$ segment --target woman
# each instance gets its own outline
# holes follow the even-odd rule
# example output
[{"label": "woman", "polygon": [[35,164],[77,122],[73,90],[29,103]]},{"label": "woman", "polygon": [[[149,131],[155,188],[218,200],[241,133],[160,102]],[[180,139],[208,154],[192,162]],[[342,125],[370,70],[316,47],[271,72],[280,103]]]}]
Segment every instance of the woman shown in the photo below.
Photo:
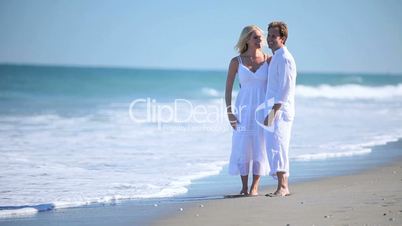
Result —
[{"label": "woman", "polygon": [[[241,54],[231,59],[227,76],[225,96],[228,117],[231,125],[234,129],[232,139],[232,151],[229,166],[229,174],[234,175],[241,175],[242,187],[240,195],[258,195],[258,188],[261,175],[266,175],[268,167],[268,163],[265,148],[263,133],[263,129],[256,124],[256,119],[262,122],[264,119],[264,111],[256,112],[256,108],[263,102],[265,98],[267,82],[269,57],[263,53],[262,48],[264,39],[262,30],[254,25],[244,27],[235,48]],[[233,84],[236,76],[237,73],[240,85],[240,89],[233,110],[231,105]],[[253,181],[249,192],[248,190],[248,178],[250,165],[252,165]]]}]

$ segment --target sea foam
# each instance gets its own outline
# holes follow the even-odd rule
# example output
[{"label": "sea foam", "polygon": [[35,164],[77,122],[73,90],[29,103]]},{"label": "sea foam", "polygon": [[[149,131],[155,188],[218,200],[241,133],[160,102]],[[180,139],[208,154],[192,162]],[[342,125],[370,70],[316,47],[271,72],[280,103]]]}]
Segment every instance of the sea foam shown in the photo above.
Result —
[{"label": "sea foam", "polygon": [[331,86],[329,85],[309,86],[303,85],[297,85],[296,91],[296,95],[301,97],[314,98],[342,99],[352,100],[357,99],[383,99],[402,98],[402,84],[395,85],[377,86],[366,86],[360,85],[350,84],[348,85]]}]

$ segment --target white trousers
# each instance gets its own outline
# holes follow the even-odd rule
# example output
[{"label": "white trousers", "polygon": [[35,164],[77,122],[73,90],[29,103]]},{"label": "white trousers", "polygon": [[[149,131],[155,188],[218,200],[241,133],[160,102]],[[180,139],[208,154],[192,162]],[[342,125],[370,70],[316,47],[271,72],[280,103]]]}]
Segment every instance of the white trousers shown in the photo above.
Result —
[{"label": "white trousers", "polygon": [[288,177],[289,175],[289,147],[293,120],[287,120],[280,111],[279,114],[276,118],[274,122],[274,127],[273,132],[265,131],[265,140],[267,155],[269,163],[270,168],[270,172],[269,174],[275,178],[277,177],[277,172],[285,172]]}]

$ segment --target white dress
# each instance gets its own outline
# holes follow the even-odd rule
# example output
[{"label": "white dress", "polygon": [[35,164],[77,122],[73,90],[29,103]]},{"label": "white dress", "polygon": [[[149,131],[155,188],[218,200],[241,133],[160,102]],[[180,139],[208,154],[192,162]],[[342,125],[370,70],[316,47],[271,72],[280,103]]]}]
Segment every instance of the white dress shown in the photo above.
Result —
[{"label": "white dress", "polygon": [[240,85],[240,89],[236,98],[234,112],[238,120],[237,127],[233,132],[232,139],[232,150],[229,165],[229,174],[234,175],[240,175],[244,176],[249,174],[250,164],[252,167],[253,175],[267,175],[268,163],[265,147],[263,128],[257,125],[256,120],[263,122],[264,118],[264,111],[255,112],[256,108],[265,101],[267,83],[268,69],[268,63],[264,62],[255,72],[250,71],[242,62],[240,55],[238,58],[239,64],[237,72]]}]

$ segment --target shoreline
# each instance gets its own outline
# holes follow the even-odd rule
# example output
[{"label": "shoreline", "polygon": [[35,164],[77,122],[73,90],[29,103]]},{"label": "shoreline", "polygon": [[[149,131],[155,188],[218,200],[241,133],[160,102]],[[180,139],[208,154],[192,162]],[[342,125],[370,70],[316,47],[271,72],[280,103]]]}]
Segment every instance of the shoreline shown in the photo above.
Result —
[{"label": "shoreline", "polygon": [[[151,225],[155,223],[161,225],[167,224],[188,215],[190,211],[198,210],[201,205],[208,206],[212,203],[227,202],[227,199],[223,199],[223,195],[233,194],[237,194],[240,183],[238,177],[228,176],[225,168],[219,175],[213,176],[194,181],[190,185],[186,194],[168,198],[161,198],[138,200],[124,200],[109,204],[103,205],[92,205],[61,209],[56,209],[49,211],[41,212],[32,216],[26,216],[7,218],[0,218],[1,225],[70,225]],[[316,161],[296,161],[291,164],[293,175],[290,179],[291,192],[295,194],[284,199],[293,199],[306,192],[299,192],[299,187],[314,185],[323,181],[336,180],[346,174],[345,169],[340,170],[336,167],[344,166],[353,163],[358,163],[351,167],[346,168],[354,175],[357,175],[385,167],[389,164],[397,164],[402,165],[402,139],[382,145],[372,147],[372,152],[368,155],[348,157]],[[276,182],[271,177],[265,176],[261,184],[260,194],[264,194],[272,191]],[[256,201],[266,198],[262,196],[260,197],[255,197],[236,199],[234,200],[240,200],[240,204],[234,202],[233,205],[238,206],[246,200],[251,199]],[[301,168],[309,176],[307,177],[300,172]],[[210,222],[208,224],[212,224],[215,222]],[[182,207],[183,211],[179,211]]]},{"label": "shoreline", "polygon": [[[397,140],[388,142],[384,144],[368,147],[373,150],[368,154],[344,157],[304,161],[296,161],[291,159],[291,163],[290,167],[291,175],[289,182],[291,185],[305,182],[313,182],[315,181],[338,176],[346,175],[350,173],[357,174],[361,172],[391,163],[397,159],[402,158],[402,137]],[[240,191],[241,185],[239,177],[237,176],[228,175],[228,170],[226,165],[218,175],[211,176],[193,181],[191,185],[188,186],[188,192],[185,194],[172,197],[172,199],[183,199],[185,200],[194,197],[213,197],[222,196],[229,193],[235,194]],[[260,188],[272,187],[276,187],[276,181],[270,176],[267,175],[262,177],[260,184]],[[210,187],[210,190],[205,190],[206,185]],[[251,181],[251,176],[249,179],[249,184]]]},{"label": "shoreline", "polygon": [[402,156],[389,165],[384,165],[347,175],[325,178],[313,181],[291,184],[291,197],[266,197],[262,194],[269,193],[272,189],[263,189],[258,197],[231,198],[215,200],[199,201],[187,204],[186,209],[171,216],[158,219],[153,225],[196,225],[283,225],[384,225],[400,225],[402,221],[402,184]]}]

